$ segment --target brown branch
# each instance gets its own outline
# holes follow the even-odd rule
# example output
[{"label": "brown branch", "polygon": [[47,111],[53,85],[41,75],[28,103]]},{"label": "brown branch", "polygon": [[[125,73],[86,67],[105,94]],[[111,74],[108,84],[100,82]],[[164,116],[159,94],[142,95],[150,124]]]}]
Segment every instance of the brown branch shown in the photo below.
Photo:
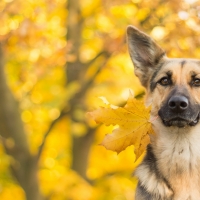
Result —
[{"label": "brown branch", "polygon": [[91,183],[90,182],[87,177],[86,173],[88,164],[88,156],[90,149],[91,145],[92,145],[95,133],[96,128],[94,128],[88,127],[87,134],[84,135],[80,137],[73,136],[73,142],[72,151],[73,155],[72,164],[72,169],[74,170],[83,178],[89,183]]},{"label": "brown branch", "polygon": [[[109,60],[109,58],[113,56],[114,52],[111,52],[103,51],[99,53],[94,59],[95,59],[94,61],[99,57],[102,55],[105,55],[104,60],[104,62],[99,64],[96,71],[93,75],[91,79],[90,79],[84,83],[83,83],[79,93],[78,93],[76,98],[81,98],[84,94],[85,96],[85,93],[88,89],[90,87],[93,85],[96,78],[104,67],[106,66]],[[119,45],[117,49],[120,49],[121,47],[125,42],[125,37],[123,41],[122,39],[122,41]],[[72,103],[74,99],[73,97],[72,101]],[[93,62],[92,60],[92,62],[91,65]]]},{"label": "brown branch", "polygon": [[47,138],[51,131],[54,127],[56,123],[62,119],[62,118],[68,114],[69,114],[69,110],[68,113],[65,108],[61,111],[61,112],[60,116],[51,122],[51,123],[48,128],[48,129],[44,135],[42,142],[38,149],[38,152],[36,158],[38,162],[40,158],[46,142]]},{"label": "brown branch", "polygon": [[15,2],[17,2],[13,0],[13,1],[10,2],[6,4],[6,5],[3,9],[0,14],[0,18],[4,13],[6,13],[9,7]]},{"label": "brown branch", "polygon": [[105,51],[102,51],[100,52],[92,59],[88,62],[84,64],[84,68],[86,69],[90,67],[88,66],[91,66],[100,56],[104,55],[108,55],[109,53]]}]

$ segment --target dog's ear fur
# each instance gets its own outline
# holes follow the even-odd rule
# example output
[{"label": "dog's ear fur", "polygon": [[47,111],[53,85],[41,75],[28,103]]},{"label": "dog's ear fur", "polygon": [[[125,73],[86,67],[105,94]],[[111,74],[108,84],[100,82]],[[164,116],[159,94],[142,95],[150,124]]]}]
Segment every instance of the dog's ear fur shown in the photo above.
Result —
[{"label": "dog's ear fur", "polygon": [[140,31],[136,28],[132,26],[128,26],[127,31],[127,39],[129,51],[132,60],[134,65],[134,68],[136,76],[138,76],[141,82],[144,87],[147,87],[150,75],[154,69],[161,60],[165,54],[164,50],[163,50],[157,45],[153,39],[144,33]]}]

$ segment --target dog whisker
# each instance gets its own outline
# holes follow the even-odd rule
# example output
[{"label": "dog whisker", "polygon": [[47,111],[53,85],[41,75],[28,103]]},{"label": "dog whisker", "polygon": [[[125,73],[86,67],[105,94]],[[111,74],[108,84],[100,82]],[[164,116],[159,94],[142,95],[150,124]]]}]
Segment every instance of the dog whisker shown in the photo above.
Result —
[{"label": "dog whisker", "polygon": [[157,120],[159,116],[158,115],[154,117],[154,118],[148,121],[151,123]]}]

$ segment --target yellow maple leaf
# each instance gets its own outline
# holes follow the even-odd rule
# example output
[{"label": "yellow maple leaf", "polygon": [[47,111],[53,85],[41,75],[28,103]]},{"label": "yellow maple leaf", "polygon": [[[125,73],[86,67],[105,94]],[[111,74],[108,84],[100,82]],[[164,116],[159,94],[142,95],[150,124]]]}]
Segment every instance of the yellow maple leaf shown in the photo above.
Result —
[{"label": "yellow maple leaf", "polygon": [[101,144],[106,147],[106,149],[110,150],[115,151],[119,153],[124,150],[130,145],[134,145],[135,149],[136,158],[139,158],[141,154],[145,151],[146,147],[150,141],[149,135],[147,134],[153,133],[151,123],[149,120],[151,107],[146,108],[143,101],[138,101],[130,94],[128,101],[124,107],[112,108],[112,106],[102,107],[94,111],[89,113],[97,123],[102,123],[106,125],[116,125],[120,126],[116,129],[114,129],[112,133],[105,136]]}]

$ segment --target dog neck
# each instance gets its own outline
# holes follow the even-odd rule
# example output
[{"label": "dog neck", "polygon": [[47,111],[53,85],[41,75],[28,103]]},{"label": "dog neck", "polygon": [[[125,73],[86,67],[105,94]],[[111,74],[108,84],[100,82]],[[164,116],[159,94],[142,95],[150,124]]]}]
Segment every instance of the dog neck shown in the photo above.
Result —
[{"label": "dog neck", "polygon": [[[197,173],[197,170],[199,175],[200,171],[199,167],[200,161],[200,123],[195,126],[187,126],[182,128],[176,127],[167,127],[161,123],[159,118],[157,121],[153,122],[153,128],[156,134],[151,139],[153,150],[157,159],[161,169],[163,169],[163,173],[167,176],[174,176],[183,174],[185,176],[186,174],[191,175]],[[163,162],[159,162],[160,160]]]}]

